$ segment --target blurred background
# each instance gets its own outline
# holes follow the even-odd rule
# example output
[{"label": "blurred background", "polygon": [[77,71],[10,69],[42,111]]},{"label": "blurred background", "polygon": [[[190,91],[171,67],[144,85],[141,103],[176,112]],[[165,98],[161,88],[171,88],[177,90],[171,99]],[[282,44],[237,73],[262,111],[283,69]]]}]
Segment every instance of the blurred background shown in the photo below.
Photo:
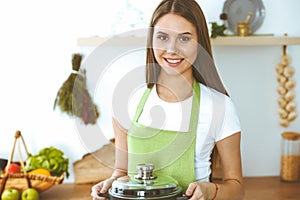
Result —
[{"label": "blurred background", "polygon": [[[146,28],[152,12],[160,1],[156,0],[149,1],[143,0],[112,0],[108,1],[98,0],[54,0],[50,1],[42,0],[13,0],[0,2],[0,48],[1,68],[0,89],[1,94],[0,103],[0,157],[8,156],[11,150],[16,130],[21,130],[30,152],[35,153],[43,147],[54,146],[63,150],[66,156],[70,158],[70,166],[71,176],[64,182],[74,182],[72,163],[87,153],[97,150],[113,136],[110,123],[102,123],[100,119],[109,117],[109,113],[101,111],[106,105],[102,105],[100,99],[95,99],[95,103],[99,106],[100,114],[99,123],[95,125],[85,125],[57,109],[53,110],[54,101],[58,90],[71,72],[71,59],[73,53],[84,52],[84,48],[77,44],[77,39],[81,37],[109,37],[136,28]],[[277,86],[275,66],[279,63],[282,53],[282,46],[267,46],[235,47],[217,46],[213,48],[216,64],[223,80],[238,110],[242,125],[242,145],[243,167],[244,176],[270,176],[279,175],[280,161],[280,134],[284,131],[300,131],[300,122],[298,117],[288,128],[281,127],[278,122],[279,118],[277,112]],[[262,25],[256,33],[266,34],[271,33],[281,37],[286,33],[290,36],[300,36],[300,26],[298,25],[300,1],[296,0],[264,0],[266,15]],[[219,19],[225,0],[198,0],[206,16],[208,23],[215,21],[221,23]],[[292,65],[295,69],[294,79],[296,83],[296,103],[300,106],[300,79],[298,74],[300,65],[300,46],[288,46],[287,52],[292,58]],[[104,134],[98,131],[99,127],[103,126]]]}]

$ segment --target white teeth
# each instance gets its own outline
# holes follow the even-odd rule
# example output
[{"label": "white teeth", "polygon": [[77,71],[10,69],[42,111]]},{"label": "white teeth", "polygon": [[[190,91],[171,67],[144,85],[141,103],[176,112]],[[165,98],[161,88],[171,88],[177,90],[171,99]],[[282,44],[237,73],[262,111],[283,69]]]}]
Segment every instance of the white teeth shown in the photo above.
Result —
[{"label": "white teeth", "polygon": [[166,58],[167,62],[174,64],[178,63],[182,60],[180,59],[167,59]]}]

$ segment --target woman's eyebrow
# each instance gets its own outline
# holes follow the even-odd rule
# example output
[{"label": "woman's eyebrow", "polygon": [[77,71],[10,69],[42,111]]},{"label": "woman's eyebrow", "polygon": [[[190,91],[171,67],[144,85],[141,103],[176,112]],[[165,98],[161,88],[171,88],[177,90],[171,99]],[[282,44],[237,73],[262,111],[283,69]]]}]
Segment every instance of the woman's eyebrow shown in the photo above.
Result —
[{"label": "woman's eyebrow", "polygon": [[158,31],[158,32],[155,33],[158,34],[168,34],[162,31]]},{"label": "woman's eyebrow", "polygon": [[190,32],[182,32],[184,33],[179,33],[179,35],[192,35],[192,33]]},{"label": "woman's eyebrow", "polygon": [[[182,33],[178,33],[178,35],[181,35],[179,36],[184,35],[192,35],[192,33],[190,32],[184,32]],[[155,33],[157,34],[169,34],[167,33],[162,31],[158,31],[158,32]]]}]

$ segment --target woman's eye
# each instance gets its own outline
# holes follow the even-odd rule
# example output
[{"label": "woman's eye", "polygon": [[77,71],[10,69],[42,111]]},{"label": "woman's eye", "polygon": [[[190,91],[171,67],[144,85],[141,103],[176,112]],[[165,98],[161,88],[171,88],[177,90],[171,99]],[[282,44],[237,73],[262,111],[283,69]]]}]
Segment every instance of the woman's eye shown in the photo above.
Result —
[{"label": "woman's eye", "polygon": [[165,35],[159,35],[157,38],[164,41],[168,39],[169,38]]},{"label": "woman's eye", "polygon": [[190,38],[186,36],[182,36],[178,39],[182,42],[186,42],[190,40]]}]

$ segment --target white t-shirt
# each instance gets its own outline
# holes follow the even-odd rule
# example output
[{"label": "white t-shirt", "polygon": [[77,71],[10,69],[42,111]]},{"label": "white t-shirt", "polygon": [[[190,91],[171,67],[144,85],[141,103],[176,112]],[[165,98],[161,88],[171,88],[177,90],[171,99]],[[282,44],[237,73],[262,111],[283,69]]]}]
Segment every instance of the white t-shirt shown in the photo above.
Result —
[{"label": "white t-shirt", "polygon": [[[197,130],[195,152],[195,173],[197,181],[209,181],[209,177],[211,172],[210,167],[210,156],[213,148],[216,142],[225,138],[237,132],[241,131],[239,119],[234,105],[231,99],[227,96],[217,91],[199,83],[201,88],[199,116]],[[189,127],[192,104],[192,97],[189,98],[181,102],[167,102],[161,99],[157,94],[155,85],[150,93],[138,122],[141,124],[155,128],[167,130],[180,131],[187,131]],[[133,119],[137,107],[146,88],[146,85],[134,91],[128,102],[128,111],[130,119]],[[130,124],[117,119],[122,126],[127,129],[129,128]]]}]

